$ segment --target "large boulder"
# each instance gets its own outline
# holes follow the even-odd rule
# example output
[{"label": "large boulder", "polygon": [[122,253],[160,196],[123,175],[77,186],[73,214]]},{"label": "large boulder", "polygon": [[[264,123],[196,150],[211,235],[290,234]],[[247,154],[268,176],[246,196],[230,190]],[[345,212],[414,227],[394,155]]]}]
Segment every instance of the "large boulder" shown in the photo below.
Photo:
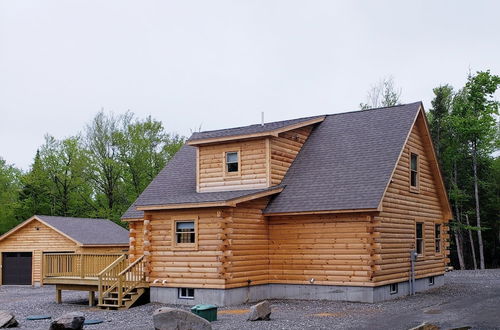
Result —
[{"label": "large boulder", "polygon": [[191,312],[179,309],[169,308],[165,307],[156,310],[153,314],[153,319],[155,330],[211,330],[212,328],[210,322],[196,315]]},{"label": "large boulder", "polygon": [[49,330],[79,330],[83,329],[85,318],[82,312],[73,312],[72,313],[68,313],[61,316],[53,321],[50,326]]},{"label": "large boulder", "polygon": [[266,320],[270,320],[271,310],[271,309],[270,305],[268,301],[263,301],[255,305],[251,306],[250,311],[248,315],[248,320],[251,321]]},{"label": "large boulder", "polygon": [[18,323],[14,315],[6,311],[0,310],[0,328],[8,328],[17,327]]}]

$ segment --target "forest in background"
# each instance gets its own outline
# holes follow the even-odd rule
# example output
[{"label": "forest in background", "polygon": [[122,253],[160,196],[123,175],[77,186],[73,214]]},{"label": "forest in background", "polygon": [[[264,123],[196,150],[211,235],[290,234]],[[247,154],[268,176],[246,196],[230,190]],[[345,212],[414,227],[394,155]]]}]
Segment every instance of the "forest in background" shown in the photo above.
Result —
[{"label": "forest in background", "polygon": [[[9,164],[0,157],[0,235],[35,214],[109,218],[122,225],[119,218],[185,142],[184,137],[166,132],[161,122],[149,117],[142,119],[130,112],[117,116],[100,111],[79,135],[59,140],[48,134],[36,154],[30,169],[24,172]],[[456,268],[469,269],[500,266],[500,158],[498,154],[500,143],[499,103],[493,98],[500,84],[500,77],[485,71],[469,74],[466,85],[458,89],[446,84],[435,88],[431,107],[427,113],[431,132],[454,214],[450,227],[451,261]],[[359,108],[363,109],[400,104],[400,92],[391,78],[382,81],[368,92],[367,103],[361,103]]]},{"label": "forest in background", "polygon": [[81,217],[107,218],[125,226],[120,220],[121,216],[184,143],[184,137],[166,132],[162,123],[150,117],[140,119],[130,112],[120,115],[107,114],[101,111],[85,127],[81,134],[59,140],[47,134],[44,142],[37,151],[30,169],[24,173],[0,158],[0,234],[36,214]]}]

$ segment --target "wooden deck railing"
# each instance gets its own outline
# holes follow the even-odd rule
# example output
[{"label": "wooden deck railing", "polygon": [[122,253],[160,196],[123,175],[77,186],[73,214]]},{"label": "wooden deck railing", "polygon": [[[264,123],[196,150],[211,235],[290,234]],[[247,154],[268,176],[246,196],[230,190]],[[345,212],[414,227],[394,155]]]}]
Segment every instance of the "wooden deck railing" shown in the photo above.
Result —
[{"label": "wooden deck railing", "polygon": [[117,293],[117,306],[122,306],[124,296],[145,283],[145,274],[144,270],[145,266],[144,260],[144,256],[142,256],[130,264],[124,269],[122,266],[127,263],[127,259],[118,259],[99,274],[99,305],[103,304],[105,298],[112,292]]},{"label": "wooden deck railing", "polygon": [[[102,271],[116,260],[123,255],[117,254],[100,254],[84,253],[80,254],[70,253],[55,253],[51,254],[44,254],[43,259],[43,278],[52,277],[64,277],[87,278],[97,278]],[[126,267],[125,265],[122,270]]]}]

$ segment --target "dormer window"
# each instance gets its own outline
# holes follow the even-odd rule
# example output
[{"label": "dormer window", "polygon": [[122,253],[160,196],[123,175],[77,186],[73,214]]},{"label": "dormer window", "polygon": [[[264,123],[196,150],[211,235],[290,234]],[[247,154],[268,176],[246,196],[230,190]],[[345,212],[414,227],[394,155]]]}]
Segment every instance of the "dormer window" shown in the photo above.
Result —
[{"label": "dormer window", "polygon": [[225,162],[226,172],[229,173],[238,173],[239,171],[239,153],[237,152],[226,152],[225,155]]}]

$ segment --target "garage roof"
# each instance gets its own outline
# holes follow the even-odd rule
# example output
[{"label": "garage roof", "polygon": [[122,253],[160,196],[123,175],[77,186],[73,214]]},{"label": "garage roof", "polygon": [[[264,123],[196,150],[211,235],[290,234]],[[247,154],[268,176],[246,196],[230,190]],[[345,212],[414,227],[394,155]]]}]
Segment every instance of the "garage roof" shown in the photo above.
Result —
[{"label": "garage roof", "polygon": [[41,222],[80,245],[84,246],[88,246],[103,245],[101,246],[111,245],[126,246],[129,242],[129,231],[108,219],[84,218],[66,217],[39,215],[35,215],[14,228],[0,237],[0,241],[4,239],[36,219]]}]

